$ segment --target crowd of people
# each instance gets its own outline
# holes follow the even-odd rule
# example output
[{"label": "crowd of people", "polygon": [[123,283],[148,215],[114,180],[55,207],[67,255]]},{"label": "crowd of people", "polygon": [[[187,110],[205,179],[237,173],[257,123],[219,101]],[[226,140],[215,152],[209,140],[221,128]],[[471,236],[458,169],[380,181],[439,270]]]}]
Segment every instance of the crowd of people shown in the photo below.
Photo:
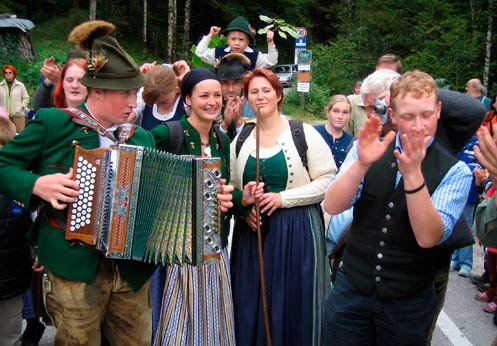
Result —
[{"label": "crowd of people", "polygon": [[[47,57],[41,70],[42,77],[33,101],[34,117],[25,124],[29,97],[13,65],[4,65],[0,93],[0,277],[0,314],[8,323],[0,325],[0,340],[6,345],[37,345],[44,328],[39,313],[27,317],[29,330],[21,339],[23,310],[31,301],[22,295],[32,286],[31,296],[42,293],[47,322],[56,327],[55,345],[430,345],[436,319],[443,306],[450,270],[473,280],[481,291],[474,298],[485,303],[483,311],[497,315],[497,229],[497,208],[494,195],[497,172],[497,142],[492,135],[497,118],[497,100],[492,105],[479,79],[468,80],[465,94],[438,88],[432,76],[418,70],[402,73],[400,60],[391,53],[379,58],[374,72],[355,85],[353,95],[332,95],[324,110],[327,122],[313,126],[291,119],[282,113],[284,93],[277,76],[268,69],[279,61],[272,31],[267,32],[267,55],[250,45],[254,35],[246,18],[236,17],[224,30],[214,25],[198,44],[195,54],[213,68],[192,68],[184,61],[138,66],[114,37],[116,26],[104,21],[88,21],[74,28],[68,37],[73,47],[62,67]],[[220,158],[220,186],[215,195],[219,211],[220,251],[201,264],[168,262],[160,264],[108,258],[95,249],[65,239],[67,208],[82,194],[73,170],[74,148],[97,149],[126,143],[181,155]],[[485,274],[472,276],[474,229],[477,244],[486,248]],[[228,46],[208,48],[213,36],[222,33],[227,37]]]}]

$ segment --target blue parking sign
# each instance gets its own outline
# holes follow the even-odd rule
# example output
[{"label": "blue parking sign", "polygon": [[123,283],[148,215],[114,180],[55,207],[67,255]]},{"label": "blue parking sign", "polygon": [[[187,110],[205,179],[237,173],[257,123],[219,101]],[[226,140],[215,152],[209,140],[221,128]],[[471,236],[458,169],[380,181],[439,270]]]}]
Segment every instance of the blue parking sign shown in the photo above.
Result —
[{"label": "blue parking sign", "polygon": [[306,48],[306,46],[307,38],[296,38],[295,44],[295,48]]}]

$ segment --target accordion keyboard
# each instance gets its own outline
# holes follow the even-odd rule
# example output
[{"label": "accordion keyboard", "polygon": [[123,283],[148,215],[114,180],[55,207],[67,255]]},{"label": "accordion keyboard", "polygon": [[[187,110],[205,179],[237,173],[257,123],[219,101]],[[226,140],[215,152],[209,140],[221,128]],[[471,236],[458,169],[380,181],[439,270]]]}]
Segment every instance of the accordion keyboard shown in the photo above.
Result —
[{"label": "accordion keyboard", "polygon": [[97,172],[97,168],[91,163],[82,157],[79,156],[77,166],[78,168],[75,181],[80,187],[80,194],[72,205],[72,210],[70,218],[70,231],[73,232],[91,223],[91,214],[93,206],[93,201],[95,186]]}]

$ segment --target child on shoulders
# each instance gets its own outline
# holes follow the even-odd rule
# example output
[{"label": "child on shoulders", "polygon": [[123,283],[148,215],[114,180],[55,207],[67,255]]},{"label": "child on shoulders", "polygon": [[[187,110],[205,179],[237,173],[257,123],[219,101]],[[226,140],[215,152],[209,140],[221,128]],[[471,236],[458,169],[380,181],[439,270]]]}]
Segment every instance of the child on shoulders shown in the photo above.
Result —
[{"label": "child on shoulders", "polygon": [[209,44],[212,38],[221,32],[221,28],[216,26],[211,27],[209,33],[202,38],[196,47],[195,54],[203,61],[208,64],[213,65],[225,55],[229,53],[241,53],[247,56],[250,60],[250,70],[260,67],[270,68],[278,63],[278,52],[274,43],[274,32],[268,31],[266,37],[268,45],[268,51],[267,55],[249,45],[253,39],[252,29],[246,18],[239,16],[234,19],[222,33],[226,35],[228,46],[222,46],[214,48],[209,48]]}]

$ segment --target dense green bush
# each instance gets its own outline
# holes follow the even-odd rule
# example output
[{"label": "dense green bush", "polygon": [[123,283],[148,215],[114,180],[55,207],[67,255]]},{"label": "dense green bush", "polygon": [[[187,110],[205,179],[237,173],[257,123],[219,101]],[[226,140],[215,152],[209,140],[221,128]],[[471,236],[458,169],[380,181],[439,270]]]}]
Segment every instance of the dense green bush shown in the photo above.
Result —
[{"label": "dense green bush", "polygon": [[[329,90],[316,84],[311,81],[310,92],[306,93],[300,93],[296,91],[296,86],[293,87],[284,98],[283,111],[285,114],[295,116],[299,118],[308,119],[318,118],[319,119],[326,119],[325,108],[328,100]],[[302,96],[303,98],[303,110],[302,107]]]}]

